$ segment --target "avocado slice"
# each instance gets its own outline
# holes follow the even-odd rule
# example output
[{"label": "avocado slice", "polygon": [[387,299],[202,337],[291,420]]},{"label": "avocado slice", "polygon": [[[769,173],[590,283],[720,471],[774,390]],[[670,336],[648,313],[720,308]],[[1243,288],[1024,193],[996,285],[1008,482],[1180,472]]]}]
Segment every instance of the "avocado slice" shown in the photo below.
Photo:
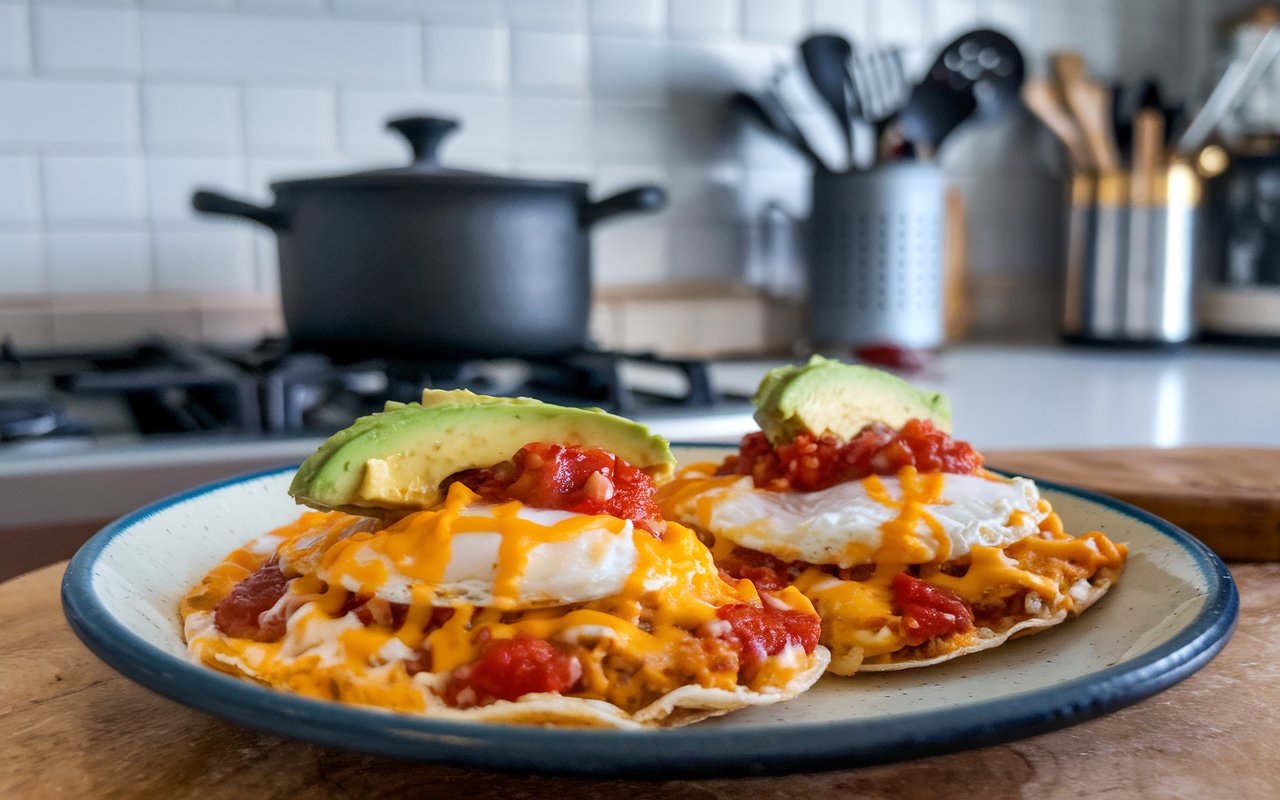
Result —
[{"label": "avocado slice", "polygon": [[881,422],[897,429],[913,418],[930,419],[938,429],[950,433],[951,417],[949,399],[941,393],[924,391],[887,372],[864,366],[847,364],[815,355],[804,366],[792,365],[771,370],[766,374],[752,399],[757,408],[754,417],[772,444],[790,441],[800,432],[831,433],[843,440],[849,440],[870,423]]},{"label": "avocado slice", "polygon": [[301,465],[288,491],[300,505],[377,517],[389,510],[433,508],[443,500],[440,483],[458,471],[491,466],[509,459],[523,446],[537,440],[603,448],[649,473],[658,482],[671,478],[675,464],[666,439],[649,433],[647,427],[600,410],[562,407],[527,398],[492,397],[461,391],[427,390],[422,403],[389,403],[385,411],[357,419],[351,426],[335,434]]}]

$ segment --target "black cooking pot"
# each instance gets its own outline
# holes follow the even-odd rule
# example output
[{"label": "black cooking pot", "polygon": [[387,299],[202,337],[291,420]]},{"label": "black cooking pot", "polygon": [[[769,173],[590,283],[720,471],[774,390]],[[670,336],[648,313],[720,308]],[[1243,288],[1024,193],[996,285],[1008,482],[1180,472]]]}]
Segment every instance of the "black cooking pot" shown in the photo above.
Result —
[{"label": "black cooking pot", "polygon": [[592,203],[585,183],[505,178],[442,168],[435,153],[441,140],[459,126],[454,120],[412,116],[386,123],[409,141],[415,160],[407,167],[274,183],[275,205],[262,207],[207,190],[196,191],[191,202],[198,211],[244,217],[270,227],[278,237],[282,305],[288,334],[296,346],[348,357],[389,356],[435,357],[550,356],[585,347],[591,296],[589,230],[600,221],[625,212],[655,211],[666,205],[666,193],[658,186],[639,186]]}]

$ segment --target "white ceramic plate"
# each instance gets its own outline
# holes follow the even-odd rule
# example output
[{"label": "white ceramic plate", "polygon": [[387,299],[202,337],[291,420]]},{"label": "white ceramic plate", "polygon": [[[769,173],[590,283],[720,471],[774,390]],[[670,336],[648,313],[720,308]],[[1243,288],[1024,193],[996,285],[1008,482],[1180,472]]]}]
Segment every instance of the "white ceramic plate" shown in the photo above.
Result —
[{"label": "white ceramic plate", "polygon": [[[1081,490],[1038,482],[1072,533],[1096,529],[1129,546],[1128,568],[1113,590],[1081,618],[989,651],[931,668],[825,679],[789,703],[748,709],[688,728],[642,732],[564,730],[452,722],[297,697],[224,675],[186,660],[177,609],[180,598],[233,548],[300,513],[286,493],[293,469],[249,475],[191,490],[132,513],[99,532],[73,559],[63,580],[63,606],[74,631],[101,659],[137,682],[175,700],[238,723],[290,737],[393,756],[511,770],[605,774],[745,774],[860,765],[986,745],[1066,726],[1141,700],[1192,674],[1223,648],[1235,626],[1239,600],[1227,569],[1212,552],[1176,527],[1125,504]],[[719,457],[724,451],[678,447],[682,462]]]}]

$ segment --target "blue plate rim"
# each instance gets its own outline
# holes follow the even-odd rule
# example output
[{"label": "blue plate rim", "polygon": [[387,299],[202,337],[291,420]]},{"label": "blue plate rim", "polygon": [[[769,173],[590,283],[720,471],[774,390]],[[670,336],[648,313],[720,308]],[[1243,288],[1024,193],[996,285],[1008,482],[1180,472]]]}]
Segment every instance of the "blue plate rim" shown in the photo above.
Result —
[{"label": "blue plate rim", "polygon": [[1173,524],[1122,501],[1076,487],[1036,478],[1038,485],[1101,505],[1141,521],[1171,540],[1191,558],[1207,585],[1207,601],[1199,613],[1168,641],[1142,655],[1055,686],[953,708],[855,720],[792,724],[784,737],[775,726],[733,728],[693,727],[656,731],[569,730],[444,721],[305,698],[273,690],[213,671],[161,651],[117,621],[92,591],[92,568],[108,544],[135,524],[173,505],[227,487],[297,470],[290,466],[256,471],[201,485],[153,502],[107,525],[76,552],[63,576],[61,594],[64,613],[73,631],[96,656],[129,679],[167,698],[240,725],[299,740],[397,758],[506,771],[657,778],[763,775],[879,764],[997,744],[1072,725],[1140,701],[1189,677],[1221,651],[1237,627],[1239,596],[1226,564],[1201,542]]}]

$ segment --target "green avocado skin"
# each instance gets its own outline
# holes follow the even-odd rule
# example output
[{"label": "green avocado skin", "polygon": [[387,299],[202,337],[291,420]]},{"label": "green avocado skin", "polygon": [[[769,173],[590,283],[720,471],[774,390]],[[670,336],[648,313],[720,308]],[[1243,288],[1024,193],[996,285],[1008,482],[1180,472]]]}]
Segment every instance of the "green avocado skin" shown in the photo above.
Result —
[{"label": "green avocado skin", "polygon": [[845,440],[852,438],[867,424],[881,421],[897,429],[909,418],[929,419],[943,431],[951,430],[951,413],[949,399],[942,393],[925,391],[888,372],[860,365],[853,365],[815,355],[805,365],[789,365],[771,370],[765,375],[752,399],[757,409],[753,416],[772,444],[788,442],[801,432],[820,434],[830,432]]},{"label": "green avocado skin", "polygon": [[462,470],[485,467],[510,459],[521,447],[532,442],[545,441],[602,448],[657,476],[668,477],[675,464],[666,439],[649,433],[647,427],[597,409],[566,408],[521,398],[492,398],[474,395],[466,399],[429,397],[428,403],[390,404],[385,411],[358,419],[351,426],[333,435],[298,469],[288,491],[299,503],[324,510],[334,509],[380,517],[386,510],[405,508],[359,496],[370,459],[392,459],[397,465],[396,476],[418,488],[414,494],[426,509],[440,500],[439,484],[449,476]]}]

